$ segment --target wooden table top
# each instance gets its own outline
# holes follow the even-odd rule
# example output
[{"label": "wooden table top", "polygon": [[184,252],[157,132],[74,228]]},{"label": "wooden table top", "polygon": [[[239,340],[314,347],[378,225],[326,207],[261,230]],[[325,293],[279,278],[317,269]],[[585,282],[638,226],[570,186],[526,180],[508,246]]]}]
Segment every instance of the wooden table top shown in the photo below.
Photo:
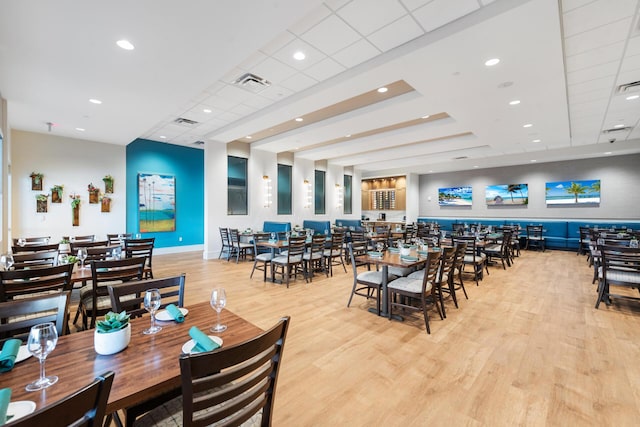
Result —
[{"label": "wooden table top", "polygon": [[150,317],[146,316],[131,321],[132,332],[129,346],[121,352],[110,356],[99,355],[94,351],[93,341],[94,329],[60,337],[54,351],[48,356],[45,366],[47,375],[57,375],[60,381],[44,390],[27,393],[25,386],[39,377],[39,362],[35,356],[16,364],[10,372],[0,373],[0,384],[12,389],[12,401],[25,400],[35,401],[38,409],[59,400],[89,383],[97,376],[109,370],[116,372],[107,407],[108,413],[140,403],[150,398],[179,387],[181,383],[179,361],[182,345],[190,339],[188,332],[191,326],[196,326],[206,333],[222,338],[224,346],[234,345],[258,335],[263,330],[227,310],[221,312],[221,322],[227,325],[227,331],[215,334],[209,331],[216,321],[215,312],[207,301],[186,307],[189,311],[183,323],[167,322],[157,322],[163,329],[155,335],[145,335],[141,332],[150,326]]},{"label": "wooden table top", "polygon": [[[426,257],[422,257],[418,256],[418,252],[416,250],[412,250],[409,256],[417,258],[417,261],[402,261],[400,253],[392,253],[387,250],[382,252],[384,256],[379,257],[368,255],[366,257],[362,257],[368,262],[372,264],[376,264],[384,266],[409,267],[417,266],[426,262]],[[433,248],[429,248],[428,252],[434,252]]]}]

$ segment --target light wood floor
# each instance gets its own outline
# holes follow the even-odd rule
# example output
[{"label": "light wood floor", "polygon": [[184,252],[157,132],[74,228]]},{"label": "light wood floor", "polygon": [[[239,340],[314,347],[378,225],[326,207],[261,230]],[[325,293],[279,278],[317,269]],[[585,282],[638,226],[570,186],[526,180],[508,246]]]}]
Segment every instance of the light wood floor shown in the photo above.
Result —
[{"label": "light wood floor", "polygon": [[494,267],[477,288],[472,280],[466,282],[469,300],[462,299],[459,310],[448,302],[448,317],[442,322],[435,311],[431,312],[431,335],[427,335],[421,318],[404,322],[390,321],[367,312],[364,298],[355,297],[350,309],[346,307],[352,284],[352,273],[336,270],[330,279],[318,276],[309,285],[300,280],[287,287],[263,282],[259,271],[249,280],[252,262],[203,261],[200,253],[154,256],[155,277],[187,272],[186,304],[208,299],[211,287],[224,286],[228,293],[228,309],[265,329],[284,314],[292,317],[277,390],[274,426],[423,426],[427,425],[466,426],[580,426],[585,425],[640,426],[640,304],[594,308],[596,293],[585,257],[564,251],[524,252],[507,271]]}]

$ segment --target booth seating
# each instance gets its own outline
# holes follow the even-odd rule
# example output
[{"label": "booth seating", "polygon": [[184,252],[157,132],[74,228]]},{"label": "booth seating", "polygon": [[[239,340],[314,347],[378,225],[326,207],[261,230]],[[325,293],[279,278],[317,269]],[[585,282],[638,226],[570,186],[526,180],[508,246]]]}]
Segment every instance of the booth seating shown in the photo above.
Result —
[{"label": "booth seating", "polygon": [[266,233],[267,232],[269,233],[276,232],[274,233],[291,231],[291,222],[282,222],[264,221],[262,231]]},{"label": "booth seating", "polygon": [[325,231],[327,231],[327,236],[331,236],[331,226],[330,221],[323,221],[303,220],[303,229],[312,229],[314,232],[314,234],[325,234]]},{"label": "booth seating", "polygon": [[353,227],[353,230],[358,231],[362,230],[362,224],[361,220],[341,219],[336,219],[335,221],[336,227],[343,227],[349,230]]},{"label": "booth seating", "polygon": [[479,224],[483,227],[490,225],[493,227],[516,226],[520,226],[520,239],[526,239],[526,227],[529,225],[543,226],[543,236],[545,240],[545,247],[549,249],[577,250],[580,243],[580,227],[592,227],[597,226],[601,229],[620,228],[630,228],[636,230],[640,230],[640,221],[592,221],[592,222],[581,220],[544,220],[533,218],[529,219],[525,218],[512,219],[508,218],[501,219],[473,218],[445,218],[421,217],[416,221],[426,223],[436,223],[444,230],[450,231],[454,229],[454,224],[468,224],[469,226]]}]

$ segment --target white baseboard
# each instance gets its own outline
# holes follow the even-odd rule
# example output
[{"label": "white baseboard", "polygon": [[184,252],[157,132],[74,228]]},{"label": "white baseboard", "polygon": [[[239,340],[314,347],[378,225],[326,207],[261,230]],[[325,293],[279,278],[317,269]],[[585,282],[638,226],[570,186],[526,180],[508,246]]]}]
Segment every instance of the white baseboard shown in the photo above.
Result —
[{"label": "white baseboard", "polygon": [[158,248],[154,248],[154,254],[166,254],[177,253],[188,252],[201,251],[205,249],[203,244],[198,245],[190,245],[170,247]]}]

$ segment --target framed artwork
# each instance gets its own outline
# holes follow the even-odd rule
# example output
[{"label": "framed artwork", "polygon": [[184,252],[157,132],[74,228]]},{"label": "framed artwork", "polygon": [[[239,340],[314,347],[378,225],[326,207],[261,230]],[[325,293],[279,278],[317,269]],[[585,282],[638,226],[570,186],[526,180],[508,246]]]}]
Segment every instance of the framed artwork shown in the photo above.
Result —
[{"label": "framed artwork", "polygon": [[589,204],[600,204],[600,180],[576,180],[574,181],[568,181],[550,182],[546,183],[546,205],[566,205]]},{"label": "framed artwork", "polygon": [[507,185],[493,185],[487,186],[485,194],[486,204],[491,206],[524,205],[528,205],[528,184],[509,184]]},{"label": "framed artwork", "polygon": [[141,233],[148,232],[156,232],[175,231],[175,177],[170,175],[138,173],[139,229]]},{"label": "framed artwork", "polygon": [[461,186],[459,187],[455,187],[439,188],[438,193],[438,204],[441,206],[472,206],[472,186]]}]

